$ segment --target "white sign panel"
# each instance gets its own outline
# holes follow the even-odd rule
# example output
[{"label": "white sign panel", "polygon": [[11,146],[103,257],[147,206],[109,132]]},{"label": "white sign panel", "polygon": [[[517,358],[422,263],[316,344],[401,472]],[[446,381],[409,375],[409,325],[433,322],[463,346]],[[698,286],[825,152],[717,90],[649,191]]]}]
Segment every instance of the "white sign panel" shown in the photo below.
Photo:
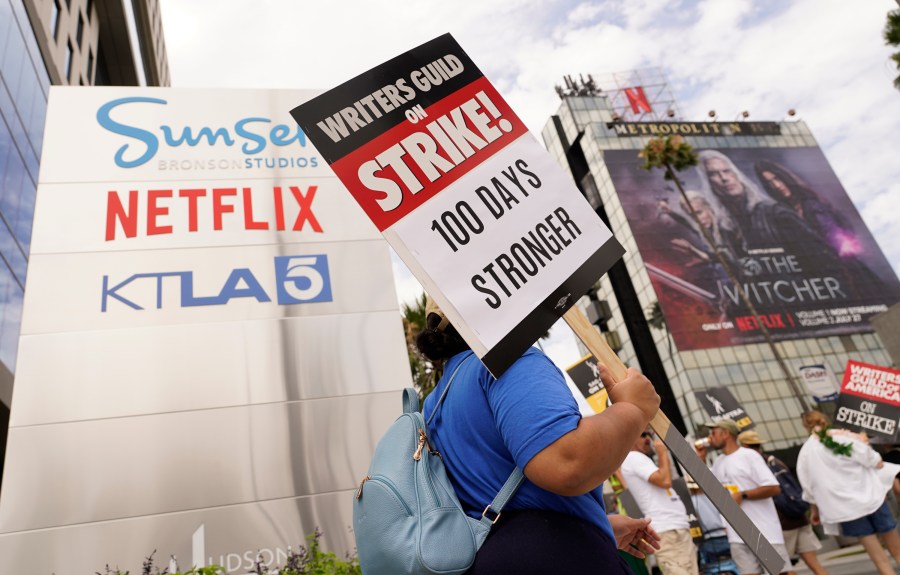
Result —
[{"label": "white sign panel", "polygon": [[40,176],[41,183],[184,180],[203,180],[271,178],[278,175],[290,175],[296,177],[331,176],[330,170],[315,149],[285,111],[297,103],[317,95],[315,91],[173,89],[165,88],[94,88],[86,90],[56,89],[49,103]]},{"label": "white sign panel", "polygon": [[799,371],[800,375],[807,388],[817,403],[836,400],[839,394],[840,387],[832,370],[827,364],[816,364],[814,365],[800,366]]},{"label": "white sign panel", "polygon": [[450,35],[444,35],[397,57],[292,110],[292,114],[364,210],[492,373],[499,376],[622,256],[623,250],[577,189]]},{"label": "white sign panel", "polygon": [[[349,505],[335,505],[335,492],[349,500],[377,439],[400,411],[399,390],[412,384],[387,244],[286,110],[318,93],[309,91],[211,90],[52,87],[49,102],[0,510],[0,573],[93,573],[109,562],[133,573],[155,548],[160,558],[176,551],[173,538],[160,529],[172,514],[195,513],[188,536],[214,515],[210,510],[279,502],[285,511],[228,526],[227,544],[209,539],[195,557],[208,561],[259,548],[258,532],[291,534],[292,539],[263,542],[270,548],[296,547],[328,517],[323,546],[341,555],[354,550]],[[97,524],[114,525],[132,541],[127,558],[114,539],[91,540]],[[80,545],[77,553],[19,552],[49,549],[60,529]],[[242,572],[243,564],[229,563],[232,572]]]}]

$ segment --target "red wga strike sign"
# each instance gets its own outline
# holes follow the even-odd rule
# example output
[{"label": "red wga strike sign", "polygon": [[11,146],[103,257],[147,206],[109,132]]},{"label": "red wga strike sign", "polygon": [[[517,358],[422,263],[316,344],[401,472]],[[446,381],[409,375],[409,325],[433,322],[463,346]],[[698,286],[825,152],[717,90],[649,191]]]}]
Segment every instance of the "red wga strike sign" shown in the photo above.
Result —
[{"label": "red wga strike sign", "polygon": [[837,426],[867,433],[880,442],[894,442],[897,435],[897,425],[900,418],[900,371],[850,360],[847,365],[841,388],[835,420]]},{"label": "red wga strike sign", "polygon": [[625,253],[565,173],[537,141],[449,33],[405,53],[297,107],[291,113],[313,144],[427,291],[431,294],[478,356],[496,377],[505,370]]}]

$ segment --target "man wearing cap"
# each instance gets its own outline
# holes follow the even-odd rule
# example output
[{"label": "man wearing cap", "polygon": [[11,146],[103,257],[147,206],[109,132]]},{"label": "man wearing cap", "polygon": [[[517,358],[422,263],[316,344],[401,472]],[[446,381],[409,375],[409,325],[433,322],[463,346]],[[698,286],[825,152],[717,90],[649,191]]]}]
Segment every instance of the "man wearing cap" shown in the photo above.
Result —
[{"label": "man wearing cap", "polygon": [[[740,432],[738,425],[733,420],[723,419],[716,422],[703,424],[709,429],[709,446],[722,452],[712,465],[711,471],[731,493],[732,497],[763,535],[773,546],[786,563],[781,573],[792,573],[790,559],[786,549],[780,523],[772,498],[781,492],[779,483],[759,454],[738,445],[737,437]],[[741,575],[759,575],[765,570],[748,546],[729,525],[727,531],[733,559],[738,566]],[[697,454],[703,461],[706,457],[706,447],[696,446]]]},{"label": "man wearing cap", "polygon": [[739,444],[760,454],[769,468],[783,486],[781,494],[773,499],[781,526],[787,551],[792,557],[798,555],[815,575],[827,575],[827,571],[818,560],[816,551],[822,547],[813,531],[809,520],[805,513],[799,513],[800,508],[809,506],[800,500],[801,506],[793,505],[784,499],[790,495],[785,490],[791,491],[790,487],[792,483],[798,496],[803,491],[797,480],[784,462],[772,455],[768,455],[763,451],[762,444],[767,442],[754,430],[747,430],[738,435]]},{"label": "man wearing cap", "polygon": [[[672,488],[672,476],[671,461],[662,440],[653,439],[653,433],[648,429],[636,440],[621,467],[625,482],[645,517],[652,517],[654,527],[660,537],[660,547],[656,552],[657,563],[665,575],[698,575],[697,551],[689,529],[689,520],[684,504]],[[656,451],[658,466],[649,457]]]}]

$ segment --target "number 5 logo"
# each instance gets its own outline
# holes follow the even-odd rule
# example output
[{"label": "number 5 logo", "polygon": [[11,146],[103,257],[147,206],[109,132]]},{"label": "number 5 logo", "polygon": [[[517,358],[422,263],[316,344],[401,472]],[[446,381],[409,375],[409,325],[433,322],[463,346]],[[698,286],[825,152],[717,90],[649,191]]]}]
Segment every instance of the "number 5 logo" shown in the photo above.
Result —
[{"label": "number 5 logo", "polygon": [[275,257],[275,267],[277,287],[277,297],[279,305],[333,301],[327,258],[325,254],[302,256],[281,256]]}]

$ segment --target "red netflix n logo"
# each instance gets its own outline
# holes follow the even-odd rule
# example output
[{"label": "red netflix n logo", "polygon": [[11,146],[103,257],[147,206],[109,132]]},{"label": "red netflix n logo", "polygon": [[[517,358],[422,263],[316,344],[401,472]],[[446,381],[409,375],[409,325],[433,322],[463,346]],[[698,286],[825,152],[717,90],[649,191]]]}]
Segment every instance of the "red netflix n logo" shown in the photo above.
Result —
[{"label": "red netflix n logo", "polygon": [[648,113],[652,112],[651,106],[647,99],[642,87],[639,86],[634,88],[624,88],[623,90],[628,100],[632,110],[632,113],[636,115],[643,111]]}]

